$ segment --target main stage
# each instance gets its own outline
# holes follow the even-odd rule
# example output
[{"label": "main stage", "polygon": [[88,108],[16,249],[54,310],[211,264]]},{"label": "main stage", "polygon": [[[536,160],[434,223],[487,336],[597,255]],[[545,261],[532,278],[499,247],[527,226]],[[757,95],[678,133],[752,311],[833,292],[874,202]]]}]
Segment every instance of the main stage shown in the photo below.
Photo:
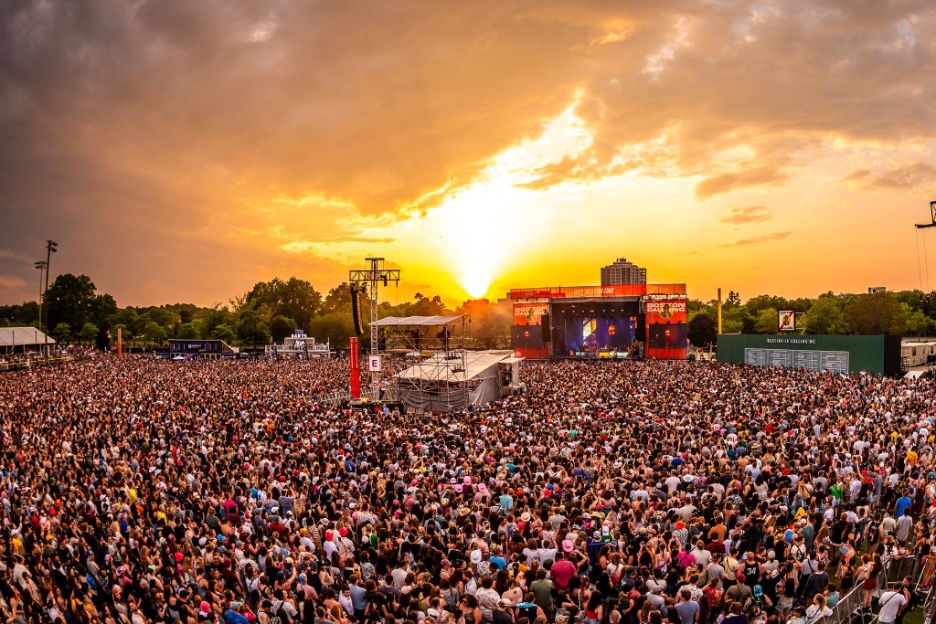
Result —
[{"label": "main stage", "polygon": [[684,284],[640,285],[632,285],[522,289],[511,291],[509,296],[513,303],[512,346],[517,356],[532,359],[565,358],[600,359],[686,359],[688,346],[687,331],[687,301]]}]

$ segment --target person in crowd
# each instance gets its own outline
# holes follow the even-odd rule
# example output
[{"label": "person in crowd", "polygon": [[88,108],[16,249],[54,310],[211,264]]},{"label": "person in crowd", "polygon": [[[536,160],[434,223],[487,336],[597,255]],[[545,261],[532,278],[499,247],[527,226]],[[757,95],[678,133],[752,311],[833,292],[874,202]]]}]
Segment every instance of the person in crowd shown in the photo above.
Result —
[{"label": "person in crowd", "polygon": [[[0,613],[6,621],[139,624],[158,622],[246,624],[403,622],[441,624],[525,624],[550,621],[595,624],[740,624],[776,621],[816,624],[836,601],[830,578],[840,581],[838,605],[854,590],[869,608],[888,567],[909,557],[931,558],[936,498],[936,387],[930,379],[903,380],[727,365],[656,362],[523,362],[525,393],[454,413],[410,415],[398,405],[377,405],[360,412],[326,399],[347,390],[347,360],[168,361],[101,355],[59,365],[0,373]],[[914,597],[901,589],[880,607],[884,624],[899,621]],[[402,371],[406,361],[386,357],[385,370]]]}]

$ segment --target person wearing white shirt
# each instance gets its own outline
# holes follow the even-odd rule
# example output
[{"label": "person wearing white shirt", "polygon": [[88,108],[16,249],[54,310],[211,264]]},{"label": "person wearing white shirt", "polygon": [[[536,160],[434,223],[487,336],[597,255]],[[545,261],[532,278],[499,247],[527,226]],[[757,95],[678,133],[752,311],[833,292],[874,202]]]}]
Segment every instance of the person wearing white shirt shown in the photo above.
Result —
[{"label": "person wearing white shirt", "polygon": [[879,620],[880,624],[893,624],[907,603],[907,599],[901,588],[901,591],[888,591],[881,595],[879,602],[880,607]]}]

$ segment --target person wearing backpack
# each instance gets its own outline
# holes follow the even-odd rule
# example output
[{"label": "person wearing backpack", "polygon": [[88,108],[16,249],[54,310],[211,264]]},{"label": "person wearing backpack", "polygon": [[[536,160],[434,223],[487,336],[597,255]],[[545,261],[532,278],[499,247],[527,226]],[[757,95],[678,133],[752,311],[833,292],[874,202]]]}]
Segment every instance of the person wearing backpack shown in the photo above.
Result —
[{"label": "person wearing backpack", "polygon": [[[271,601],[271,606],[272,612],[276,614],[280,619],[280,624],[289,624],[298,618],[299,612],[291,602],[286,599],[286,593],[284,589],[279,589],[274,593],[275,599]],[[270,624],[277,624],[276,621]]]},{"label": "person wearing backpack", "polygon": [[280,616],[278,612],[273,610],[271,601],[268,599],[264,599],[261,604],[261,608],[258,614],[259,616],[259,624],[286,624]]}]

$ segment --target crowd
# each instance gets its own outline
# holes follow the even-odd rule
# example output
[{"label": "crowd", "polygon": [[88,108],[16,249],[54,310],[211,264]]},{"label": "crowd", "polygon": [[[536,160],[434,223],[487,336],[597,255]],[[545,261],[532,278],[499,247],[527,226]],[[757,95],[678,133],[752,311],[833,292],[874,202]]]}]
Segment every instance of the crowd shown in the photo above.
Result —
[{"label": "crowd", "polygon": [[936,506],[935,388],[931,380],[899,380],[708,364],[648,362],[523,363],[526,394],[458,414],[410,415],[386,408],[355,413],[320,403],[319,397],[347,387],[347,360],[174,362],[107,356],[0,375],[0,439],[2,466],[0,549],[0,617],[5,622],[315,624],[817,624],[848,591],[860,591],[864,608],[879,610],[881,623],[899,622],[914,606],[915,595],[907,583],[881,595],[885,562],[911,555],[930,562]]}]

